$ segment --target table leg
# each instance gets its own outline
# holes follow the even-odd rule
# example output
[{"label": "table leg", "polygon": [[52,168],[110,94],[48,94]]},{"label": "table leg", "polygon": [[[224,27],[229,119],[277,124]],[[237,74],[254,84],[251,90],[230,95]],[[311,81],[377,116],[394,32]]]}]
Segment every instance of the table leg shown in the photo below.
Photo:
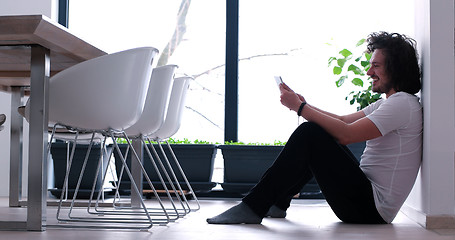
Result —
[{"label": "table leg", "polygon": [[30,111],[29,150],[28,183],[27,216],[27,229],[34,231],[44,231],[46,222],[47,181],[47,163],[48,157],[47,149],[48,135],[47,131],[48,127],[48,88],[50,73],[50,51],[47,49],[38,45],[31,46],[31,84],[30,107]]},{"label": "table leg", "polygon": [[[143,186],[142,182],[143,180],[142,169],[137,160],[134,154],[132,154],[131,165],[131,170],[133,177],[134,182],[136,182],[139,191],[141,194],[143,190]],[[140,159],[138,160],[142,162],[143,156],[143,145],[141,140],[139,139],[133,139],[132,142],[133,147]],[[142,194],[136,195],[138,194],[135,194],[133,187],[131,190],[131,205],[134,207],[141,207],[141,202]]]},{"label": "table leg", "polygon": [[9,198],[9,207],[20,207],[20,201],[22,197],[22,161],[23,163],[22,154],[22,147],[23,119],[18,112],[17,109],[21,104],[22,99],[24,95],[24,91],[22,87],[12,87],[11,98],[11,111],[10,115],[11,119],[10,154],[10,175]]}]

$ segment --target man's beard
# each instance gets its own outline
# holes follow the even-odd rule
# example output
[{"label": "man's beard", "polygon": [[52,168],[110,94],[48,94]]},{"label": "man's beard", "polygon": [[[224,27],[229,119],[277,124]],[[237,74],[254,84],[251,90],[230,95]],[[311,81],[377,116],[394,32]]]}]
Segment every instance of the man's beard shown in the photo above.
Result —
[{"label": "man's beard", "polygon": [[[387,93],[393,88],[391,82],[387,82],[387,83],[382,82],[381,85],[375,87],[375,86],[373,83],[372,90],[373,92],[381,94],[383,93]],[[381,81],[381,79],[380,78],[376,78],[379,80],[377,81]],[[378,77],[376,76],[372,76],[372,78],[375,77]],[[374,79],[373,80],[374,82]]]}]

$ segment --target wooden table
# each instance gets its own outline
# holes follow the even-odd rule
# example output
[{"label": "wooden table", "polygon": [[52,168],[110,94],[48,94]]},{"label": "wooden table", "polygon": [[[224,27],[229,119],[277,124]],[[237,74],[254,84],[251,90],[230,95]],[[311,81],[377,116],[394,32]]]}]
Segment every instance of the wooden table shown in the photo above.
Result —
[{"label": "wooden table", "polygon": [[47,176],[47,166],[48,150],[47,145],[48,109],[48,81],[50,76],[80,62],[106,54],[106,53],[79,38],[57,23],[42,15],[0,16],[0,91],[6,91],[11,93],[11,136],[10,159],[10,182],[9,203],[10,207],[21,207],[21,202],[22,144],[22,118],[17,111],[17,107],[21,105],[22,97],[26,94],[30,94],[30,106],[29,149],[27,213],[27,222],[0,222],[0,229],[44,231],[46,226]]}]

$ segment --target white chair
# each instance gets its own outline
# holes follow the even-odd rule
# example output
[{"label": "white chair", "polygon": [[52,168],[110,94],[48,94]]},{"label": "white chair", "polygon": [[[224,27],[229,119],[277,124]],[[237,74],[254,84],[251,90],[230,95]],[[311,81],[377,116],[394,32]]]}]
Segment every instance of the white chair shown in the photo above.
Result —
[{"label": "white chair", "polygon": [[[186,186],[193,198],[197,202],[197,207],[195,208],[190,207],[189,203],[183,193],[182,197],[187,206],[187,211],[195,211],[200,209],[200,205],[194,191],[185,175],[183,170],[180,165],[176,156],[167,140],[175,134],[180,127],[183,111],[185,107],[185,103],[187,92],[191,78],[192,77],[182,77],[174,79],[174,85],[172,90],[167,113],[163,125],[158,131],[152,132],[145,137],[150,143],[153,140],[159,142],[166,142],[168,148],[171,156],[175,164],[183,179],[177,179],[177,177],[164,150],[160,143],[158,146],[171,175],[172,175],[174,182],[181,192],[183,192],[180,182],[184,182]],[[150,148],[154,150],[153,146],[151,143]],[[159,158],[155,151],[155,155],[159,160]]]},{"label": "white chair", "polygon": [[[143,139],[143,135],[153,132],[155,132],[162,126],[167,109],[171,90],[173,83],[173,77],[177,65],[167,65],[154,68],[153,71],[142,115],[135,124],[124,130],[129,139],[140,141],[142,146],[147,146]],[[160,173],[159,168],[148,149],[146,149],[152,164],[161,181],[164,189],[168,190],[163,177]],[[173,221],[181,217],[169,191],[166,191],[168,199],[169,199],[172,206],[171,211],[176,212],[172,216],[176,216],[176,218],[169,219]],[[123,168],[122,168],[118,177],[118,183],[120,186],[123,176]],[[126,158],[129,149],[128,147],[124,156]],[[152,212],[156,214],[160,214],[160,212]],[[114,196],[118,196],[117,192]]]},{"label": "white chair", "polygon": [[143,111],[140,118],[131,126],[124,130],[127,135],[131,137],[137,137],[146,133],[155,132],[162,127],[168,107],[168,105],[172,87],[174,83],[174,73],[178,66],[176,65],[165,65],[153,69],[150,83]]},{"label": "white chair", "polygon": [[[48,129],[52,136],[51,140],[49,144],[51,146],[53,139],[59,140],[65,142],[67,146],[67,160],[66,158],[67,171],[69,171],[70,162],[70,158],[75,154],[77,144],[89,144],[92,139],[92,133],[77,133],[71,130],[57,124],[51,124]],[[30,103],[30,99],[28,99],[25,106],[18,107],[18,112],[25,118],[27,122],[29,121],[30,111],[29,105]],[[93,140],[100,144],[102,143],[105,138],[102,134],[96,133]],[[65,184],[64,198],[65,202],[67,200],[69,188],[68,187],[68,183]],[[106,152],[106,148],[101,148],[101,156],[110,154]],[[101,190],[103,198],[104,200],[104,187]],[[51,150],[49,146],[49,152],[49,154]],[[52,189],[57,191],[60,189]]]},{"label": "white chair", "polygon": [[[122,134],[124,130],[136,123],[142,114],[152,71],[152,62],[158,51],[150,47],[143,47],[124,51],[103,56],[80,63],[61,72],[52,77],[49,82],[49,123],[55,126],[63,126],[74,131],[76,136],[80,133],[92,133],[90,145],[92,145],[96,132],[113,140],[115,150],[120,152],[116,143],[116,135]],[[74,210],[77,188],[70,207],[65,209],[62,205],[63,191],[57,212],[58,221],[67,223],[56,226],[75,227],[149,229],[154,223],[163,221],[152,219],[142,199],[140,206],[134,213],[134,218],[131,213],[116,209],[111,210],[117,215],[105,216],[89,212],[82,214]],[[140,195],[137,185],[143,183],[135,183],[125,160],[121,160],[132,183],[132,187],[136,194]],[[68,171],[64,181],[68,182]],[[159,201],[158,205],[163,208],[163,204]],[[63,217],[64,210],[68,217]],[[84,167],[80,174],[83,175]],[[145,169],[141,169],[145,175]],[[160,196],[156,195],[158,201]]]},{"label": "white chair", "polygon": [[169,102],[168,110],[163,124],[159,130],[151,133],[146,136],[153,139],[162,140],[167,139],[171,137],[179,130],[183,113],[185,106],[186,97],[190,82],[194,78],[188,77],[181,77],[174,79],[174,85],[172,89],[171,96]]},{"label": "white chair", "polygon": [[[190,77],[176,78],[173,82],[172,90],[170,94],[169,104],[165,104],[152,98],[159,98],[160,93],[156,91],[160,88],[152,87],[154,82],[161,82],[156,84],[162,84],[173,79],[173,73],[176,66],[162,66],[154,69],[152,75],[152,79],[143,113],[138,121],[132,126],[124,131],[129,138],[141,141],[142,146],[149,146],[144,148],[146,153],[151,161],[154,170],[153,174],[157,175],[162,186],[171,203],[172,208],[167,210],[175,212],[175,217],[170,220],[175,220],[184,216],[191,211],[190,205],[165,153],[160,144],[158,144],[164,159],[164,164],[154,146],[153,143],[147,136],[153,134],[161,134],[157,136],[171,136],[178,130],[186,96],[186,92],[188,88]],[[182,170],[175,157],[175,154],[170,150],[178,167],[184,177],[195,200],[197,199]],[[171,193],[166,185],[169,185],[181,207],[177,208],[174,203]],[[119,181],[122,177],[122,173],[120,172]],[[144,141],[148,140],[149,144]]]},{"label": "white chair", "polygon": [[[173,81],[174,72],[177,67],[175,64],[166,66],[155,68],[152,73],[143,110],[139,119],[131,126],[125,129],[127,134],[134,138],[140,137],[142,132],[153,132],[160,128],[163,122],[169,99],[170,91]],[[101,215],[116,215],[118,211],[104,210],[97,207],[101,196],[104,196],[101,190],[99,191],[94,210],[90,207],[95,189],[93,187],[89,202],[88,212]],[[154,214],[159,214],[165,218],[154,221],[163,224],[172,220],[160,200],[160,205],[156,208],[152,208]],[[75,142],[75,133],[68,133],[67,126],[63,126],[63,133],[58,132],[51,134],[56,138],[67,141]],[[76,139],[82,135],[82,141],[87,142],[91,142],[95,139],[99,139],[104,137],[97,132],[94,138],[91,134],[76,134]],[[143,174],[144,174],[157,199],[159,198],[149,178],[142,167]],[[117,209],[132,209],[132,207],[118,206],[119,202],[114,201],[113,206]],[[29,115],[29,109],[27,106],[22,114],[27,118]],[[135,214],[135,211],[123,211],[123,213]],[[56,124],[53,131],[55,132],[56,126],[61,126],[57,129],[62,129],[61,124]],[[170,197],[176,215],[178,215],[176,208]],[[114,196],[119,197],[118,186]],[[74,144],[70,156],[74,154]],[[77,186],[73,199],[77,196]],[[122,165],[122,173],[126,165]],[[105,174],[102,181],[107,179]],[[117,137],[124,135],[114,134]],[[97,183],[95,178],[93,186]],[[117,178],[120,180],[122,175]]]}]

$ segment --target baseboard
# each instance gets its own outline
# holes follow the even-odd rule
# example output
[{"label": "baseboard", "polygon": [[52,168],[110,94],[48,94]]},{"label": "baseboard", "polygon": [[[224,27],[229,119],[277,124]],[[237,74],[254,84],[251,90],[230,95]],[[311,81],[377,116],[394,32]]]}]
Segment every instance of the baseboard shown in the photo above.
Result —
[{"label": "baseboard", "polygon": [[412,220],[416,222],[420,225],[427,229],[455,229],[455,215],[428,215],[405,204],[401,209],[401,212],[411,219]]}]

